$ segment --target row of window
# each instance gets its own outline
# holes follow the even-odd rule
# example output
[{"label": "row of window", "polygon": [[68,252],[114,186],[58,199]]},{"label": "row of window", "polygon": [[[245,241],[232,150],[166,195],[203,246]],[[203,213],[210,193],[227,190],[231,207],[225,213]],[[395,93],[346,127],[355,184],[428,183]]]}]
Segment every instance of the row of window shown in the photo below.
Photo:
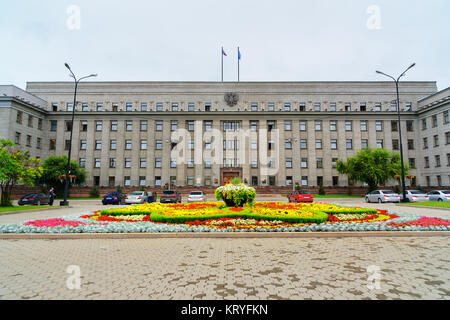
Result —
[{"label": "row of window", "polygon": [[[21,137],[23,135],[19,132],[15,132],[15,141],[14,141],[16,145],[21,145]],[[32,136],[30,135],[26,135],[26,145],[27,147],[31,147],[32,145]],[[38,137],[36,139],[36,147],[37,149],[41,149],[42,145],[42,138]]]},{"label": "row of window", "polygon": [[[438,147],[439,145],[439,135],[434,135],[433,138],[433,147]],[[446,132],[445,135],[445,143],[446,145],[450,144],[450,132]],[[423,140],[423,149],[428,149],[428,137],[424,137]]]},{"label": "row of window", "polygon": [[[359,103],[359,106],[348,102],[344,103],[343,108],[338,110],[337,102],[322,103],[320,102],[315,102],[309,111],[347,111],[369,111],[365,102]],[[145,112],[150,110],[149,104],[144,102],[137,106],[130,102],[126,102],[125,105],[125,111],[141,111]],[[158,101],[155,105],[155,111],[171,111],[176,112],[181,110],[177,101],[170,104],[170,108],[164,108],[164,104]],[[291,103],[285,102],[282,107],[277,111],[307,111],[306,104],[303,102],[298,104],[298,109],[293,109]],[[250,111],[264,111],[264,103],[253,102],[250,105]],[[201,111],[201,108],[193,102],[189,102],[187,105],[187,111]],[[397,105],[396,101],[391,101],[389,108],[385,111],[397,111]],[[377,101],[371,111],[382,111],[382,103]],[[211,102],[202,103],[203,111],[211,111]],[[267,102],[267,111],[275,111],[275,102]],[[102,103],[96,103],[95,111],[105,111],[104,104]],[[412,111],[412,102],[406,102],[403,111]],[[87,103],[81,103],[81,111],[90,111],[89,104]],[[119,103],[112,103],[111,107],[111,111],[115,112],[119,111]],[[65,111],[73,112],[73,103],[66,103]],[[58,103],[52,103],[52,111],[58,111],[59,107]]]},{"label": "row of window", "polygon": [[[240,121],[223,121],[223,131],[238,131],[240,128]],[[203,130],[211,132],[213,123],[210,119],[206,121],[203,121]],[[315,131],[322,131],[323,125],[323,120],[314,120],[314,127]],[[115,120],[110,120],[110,131],[118,131],[119,121]],[[195,129],[195,121],[189,120],[186,123],[186,130],[193,132]],[[84,132],[88,130],[88,120],[80,120],[80,131]],[[329,121],[329,131],[338,131],[337,121],[333,120]],[[375,123],[375,130],[382,133],[383,129],[384,121],[378,120]],[[125,120],[125,131],[133,131],[133,120]],[[147,131],[149,127],[147,120],[140,120],[140,131]],[[155,120],[155,131],[163,131],[163,120]],[[284,120],[284,131],[292,131],[292,120]],[[299,120],[299,131],[307,131],[307,120]],[[353,131],[353,120],[345,120],[345,131]],[[360,131],[368,131],[368,120],[360,120]],[[268,120],[267,125],[268,131],[276,130],[276,121]],[[98,119],[95,123],[95,131],[102,131],[104,122]],[[413,120],[405,120],[407,132],[413,132]],[[250,131],[258,131],[258,121],[250,121]],[[173,119],[170,123],[171,131],[176,131],[178,128],[178,121]],[[57,131],[57,120],[50,120],[50,131]],[[398,131],[398,121],[391,121],[391,131],[396,132]],[[65,121],[65,131],[72,131],[72,121]]]},{"label": "row of window", "polygon": [[[449,109],[445,111],[444,110],[442,114],[443,116],[443,124],[447,124],[450,123]],[[438,122],[437,115],[432,115],[431,118],[432,127],[436,127],[438,126]],[[422,121],[422,130],[426,130],[428,127],[428,118],[423,118]]]},{"label": "row of window", "polygon": [[[436,155],[434,156],[435,162],[435,167],[441,167],[441,160],[440,155]],[[424,159],[424,167],[426,168],[430,168],[430,160],[428,156],[425,156]],[[450,153],[447,153],[447,166],[450,166]]]},{"label": "row of window", "polygon": [[[27,122],[27,126],[31,128],[35,127],[34,126],[34,116],[30,114],[28,114]],[[22,124],[23,120],[23,112],[21,111],[17,111],[16,122],[18,124]],[[42,130],[43,123],[43,119],[39,118],[37,118],[37,126],[38,130]]]}]

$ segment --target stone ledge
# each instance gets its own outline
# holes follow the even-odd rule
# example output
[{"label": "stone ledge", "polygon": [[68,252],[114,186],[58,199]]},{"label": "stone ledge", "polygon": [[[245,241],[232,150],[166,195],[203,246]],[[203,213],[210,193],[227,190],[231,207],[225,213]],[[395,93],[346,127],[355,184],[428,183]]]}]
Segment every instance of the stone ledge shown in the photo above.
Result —
[{"label": "stone ledge", "polygon": [[179,238],[270,238],[333,238],[356,237],[419,237],[450,236],[450,231],[390,231],[388,232],[271,232],[263,233],[257,232],[213,233],[76,233],[54,234],[37,233],[33,234],[16,234],[8,233],[0,234],[0,240],[59,240],[82,239],[140,239]]}]

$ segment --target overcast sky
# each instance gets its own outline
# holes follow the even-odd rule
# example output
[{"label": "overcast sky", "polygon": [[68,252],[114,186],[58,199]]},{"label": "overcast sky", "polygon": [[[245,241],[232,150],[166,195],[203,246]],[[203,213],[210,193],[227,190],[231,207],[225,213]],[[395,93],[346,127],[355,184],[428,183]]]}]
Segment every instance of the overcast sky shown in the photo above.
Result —
[{"label": "overcast sky", "polygon": [[158,1],[116,0],[84,0],[24,1],[0,0],[0,33],[1,39],[0,62],[0,84],[14,84],[24,89],[27,81],[71,81],[63,64],[67,61],[78,76],[98,73],[97,81],[221,81],[220,47],[223,46],[228,56],[224,58],[224,81],[237,81],[237,45],[241,48],[242,58],[240,66],[241,81],[331,81],[386,80],[375,72],[376,68],[396,76],[413,62],[418,63],[403,80],[436,81],[440,90],[450,86],[450,0],[417,1],[413,0],[308,0],[260,0],[256,1],[236,0],[162,0]]}]

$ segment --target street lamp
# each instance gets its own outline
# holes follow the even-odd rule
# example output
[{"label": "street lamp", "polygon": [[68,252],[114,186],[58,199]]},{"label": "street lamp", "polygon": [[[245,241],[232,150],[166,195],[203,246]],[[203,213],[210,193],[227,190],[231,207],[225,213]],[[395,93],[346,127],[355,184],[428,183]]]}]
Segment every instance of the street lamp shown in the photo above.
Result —
[{"label": "street lamp", "polygon": [[403,196],[401,200],[402,202],[406,202],[406,198],[405,177],[404,171],[403,156],[402,137],[401,132],[400,111],[399,87],[399,81],[401,77],[405,75],[406,72],[410,69],[415,66],[415,63],[413,63],[396,79],[392,76],[377,70],[376,73],[381,74],[390,78],[395,82],[396,87],[397,105],[398,120],[398,124],[399,136],[400,144],[401,168],[401,172],[402,192],[402,196]]},{"label": "street lamp", "polygon": [[75,84],[74,95],[74,101],[72,109],[72,127],[70,131],[70,137],[68,149],[68,158],[66,171],[65,175],[65,179],[64,200],[60,202],[60,206],[64,206],[68,205],[68,200],[67,202],[68,195],[69,179],[68,179],[70,171],[70,163],[71,153],[72,139],[73,127],[75,110],[76,106],[76,98],[78,83],[82,80],[91,77],[95,77],[98,75],[96,74],[92,74],[81,78],[77,80],[77,79],[67,62],[66,64],[65,62],[65,67],[69,70],[71,74],[70,75],[74,80]]},{"label": "street lamp", "polygon": [[178,143],[168,139],[165,140],[167,141],[165,142],[170,143],[171,151],[169,157],[169,173],[168,171],[169,177],[168,190],[170,191],[171,182],[171,178],[170,174],[172,161],[171,154],[172,150],[175,148]]},{"label": "street lamp", "polygon": [[[294,146],[294,142],[296,142],[299,140],[295,138],[287,138],[289,139],[285,139],[292,144],[291,147],[294,151],[295,150]],[[295,185],[294,172],[295,168],[293,166],[292,171],[292,191],[295,191]]]}]

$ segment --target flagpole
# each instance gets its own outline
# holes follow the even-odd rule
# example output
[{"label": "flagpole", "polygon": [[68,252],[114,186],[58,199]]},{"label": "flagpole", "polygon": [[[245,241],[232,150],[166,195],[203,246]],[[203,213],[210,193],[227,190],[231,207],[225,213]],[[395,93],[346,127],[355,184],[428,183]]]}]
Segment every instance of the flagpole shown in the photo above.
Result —
[{"label": "flagpole", "polygon": [[223,45],[221,48],[221,54],[220,52],[221,56],[221,80],[223,83]]},{"label": "flagpole", "polygon": [[240,78],[239,71],[240,60],[239,57],[239,45],[238,48],[238,83],[239,81],[239,76]]}]

